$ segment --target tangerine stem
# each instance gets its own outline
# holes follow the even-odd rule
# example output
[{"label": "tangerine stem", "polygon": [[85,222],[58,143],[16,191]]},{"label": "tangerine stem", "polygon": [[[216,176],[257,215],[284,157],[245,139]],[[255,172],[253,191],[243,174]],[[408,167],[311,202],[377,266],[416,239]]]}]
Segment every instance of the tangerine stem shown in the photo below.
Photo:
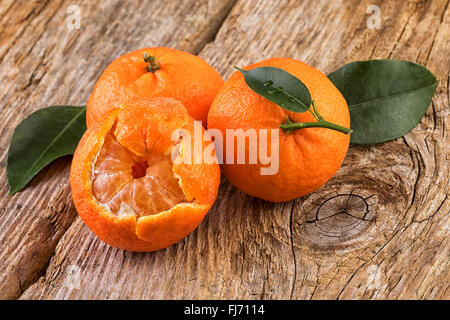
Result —
[{"label": "tangerine stem", "polygon": [[160,67],[158,63],[156,61],[155,57],[154,57],[150,55],[146,52],[144,52],[144,60],[147,64],[148,63],[147,69],[148,71],[153,73],[158,70],[160,69]]},{"label": "tangerine stem", "polygon": [[313,109],[309,108],[308,110],[315,118],[318,122],[292,122],[288,116],[286,122],[279,126],[283,129],[288,133],[294,130],[298,129],[314,127],[321,127],[326,128],[347,134],[351,133],[351,129],[332,123],[327,121],[318,113],[314,99],[311,102]]},{"label": "tangerine stem", "polygon": [[323,119],[321,119],[316,122],[291,122],[289,118],[288,119],[284,124],[280,125],[280,129],[281,128],[289,132],[293,130],[306,128],[317,127],[327,128],[333,130],[344,133],[345,134],[349,134],[351,131],[351,129],[332,123],[327,121]]}]

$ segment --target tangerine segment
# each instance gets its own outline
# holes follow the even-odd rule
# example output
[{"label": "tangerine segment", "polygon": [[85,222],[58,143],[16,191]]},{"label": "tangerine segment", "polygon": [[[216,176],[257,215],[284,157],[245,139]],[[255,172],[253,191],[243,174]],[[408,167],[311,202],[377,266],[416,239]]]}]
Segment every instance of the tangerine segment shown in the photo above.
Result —
[{"label": "tangerine segment", "polygon": [[[215,201],[220,180],[220,170],[217,162],[194,164],[179,162],[177,158],[173,163],[169,151],[176,145],[180,154],[185,153],[193,144],[194,135],[192,126],[193,120],[179,101],[171,98],[143,98],[138,100],[123,103],[121,107],[110,112],[104,121],[89,128],[79,143],[73,159],[70,179],[74,204],[81,218],[92,231],[101,239],[114,247],[134,251],[153,251],[168,247],[183,238],[196,228]],[[179,141],[171,141],[169,128],[176,130],[185,130],[192,133],[191,138],[185,136]],[[212,143],[202,127],[202,134],[207,138],[202,141],[202,149],[209,148]]]},{"label": "tangerine segment", "polygon": [[106,138],[94,167],[93,188],[94,197],[116,215],[129,214],[130,210],[140,217],[168,210],[178,204],[187,200],[172,171],[173,164],[170,155],[162,154],[150,154],[146,159],[137,156],[117,142],[110,132]]}]

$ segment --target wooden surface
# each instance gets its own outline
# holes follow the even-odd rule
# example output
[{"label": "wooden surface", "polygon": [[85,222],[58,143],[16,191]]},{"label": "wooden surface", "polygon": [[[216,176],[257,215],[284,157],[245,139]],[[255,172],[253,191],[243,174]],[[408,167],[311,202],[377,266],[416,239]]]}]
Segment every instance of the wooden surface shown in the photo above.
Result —
[{"label": "wooden surface", "polygon": [[[448,1],[313,1],[281,1],[268,5],[267,1],[161,1],[147,2],[103,1],[99,4],[77,1],[24,1],[2,0],[0,4],[1,117],[0,254],[0,297],[4,299],[145,299],[164,298],[327,299],[450,299],[449,186],[449,69],[450,9]],[[318,191],[294,201],[276,204],[262,201],[243,194],[223,178],[216,203],[198,229],[174,246],[155,253],[132,253],[115,249],[99,241],[77,216],[71,198],[69,182],[70,157],[58,160],[39,174],[25,190],[11,197],[8,193],[5,170],[8,144],[15,126],[32,111],[53,104],[85,104],[96,80],[108,63],[117,56],[140,47],[163,45],[182,49],[198,54],[212,64],[226,79],[233,71],[233,65],[243,66],[272,56],[286,56],[300,59],[326,73],[354,60],[385,58],[409,60],[425,66],[437,76],[439,85],[431,106],[419,125],[404,137],[391,142],[370,146],[352,146],[337,175]],[[73,30],[66,28],[67,6],[76,4],[81,8],[81,29]],[[367,29],[367,10],[372,3],[381,7],[381,29]]]}]

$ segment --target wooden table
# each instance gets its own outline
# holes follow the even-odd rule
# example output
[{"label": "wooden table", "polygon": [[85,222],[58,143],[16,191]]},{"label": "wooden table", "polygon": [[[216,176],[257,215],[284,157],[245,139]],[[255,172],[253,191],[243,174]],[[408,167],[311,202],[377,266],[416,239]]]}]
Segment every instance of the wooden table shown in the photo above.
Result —
[{"label": "wooden table", "polygon": [[[0,189],[0,297],[11,299],[176,299],[181,298],[316,299],[450,299],[449,190],[449,70],[450,8],[447,0],[409,1],[266,1],[262,0],[156,1],[34,1],[1,0],[0,7],[1,184]],[[262,201],[243,194],[223,178],[216,203],[198,229],[176,245],[155,253],[133,253],[115,249],[101,242],[79,219],[72,203],[69,182],[70,157],[57,160],[38,175],[25,190],[13,196],[9,196],[6,178],[6,162],[8,146],[14,128],[25,116],[42,107],[59,104],[85,105],[98,76],[110,61],[126,52],[146,46],[168,46],[189,51],[207,60],[226,78],[232,73],[234,65],[242,66],[274,56],[285,56],[299,59],[327,73],[351,61],[381,58],[404,59],[424,65],[436,75],[440,83],[430,107],[419,125],[407,135],[392,142],[368,146],[352,146],[336,176],[318,191],[294,201],[276,204]],[[374,4],[380,7],[381,29],[369,29],[367,7]],[[79,7],[81,29],[75,29],[74,13]],[[351,214],[340,212],[344,205]]]}]

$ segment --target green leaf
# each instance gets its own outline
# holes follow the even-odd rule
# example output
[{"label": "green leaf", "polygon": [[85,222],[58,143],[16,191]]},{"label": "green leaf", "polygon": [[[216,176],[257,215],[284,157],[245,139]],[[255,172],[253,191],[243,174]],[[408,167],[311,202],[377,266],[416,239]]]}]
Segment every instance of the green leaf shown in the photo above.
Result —
[{"label": "green leaf", "polygon": [[407,61],[385,60],[370,60],[368,61],[358,61],[346,65],[328,75],[329,78],[340,91],[347,101],[350,110],[352,135],[350,142],[358,144],[369,144],[387,141],[403,136],[417,125],[428,108],[438,83],[434,75],[424,67]]},{"label": "green leaf", "polygon": [[10,193],[13,194],[20,190],[44,167],[57,158],[74,153],[78,143],[86,129],[85,119],[86,107],[66,106],[52,106],[34,112],[21,122],[16,128],[12,137],[9,149],[7,163],[7,178],[10,189]]},{"label": "green leaf", "polygon": [[310,93],[306,86],[297,78],[291,74],[281,69],[274,67],[259,67],[247,71],[236,67],[244,76],[246,83],[251,89],[260,95],[273,102],[281,107],[290,111],[301,113],[306,112],[309,108],[311,104],[311,98]]}]

